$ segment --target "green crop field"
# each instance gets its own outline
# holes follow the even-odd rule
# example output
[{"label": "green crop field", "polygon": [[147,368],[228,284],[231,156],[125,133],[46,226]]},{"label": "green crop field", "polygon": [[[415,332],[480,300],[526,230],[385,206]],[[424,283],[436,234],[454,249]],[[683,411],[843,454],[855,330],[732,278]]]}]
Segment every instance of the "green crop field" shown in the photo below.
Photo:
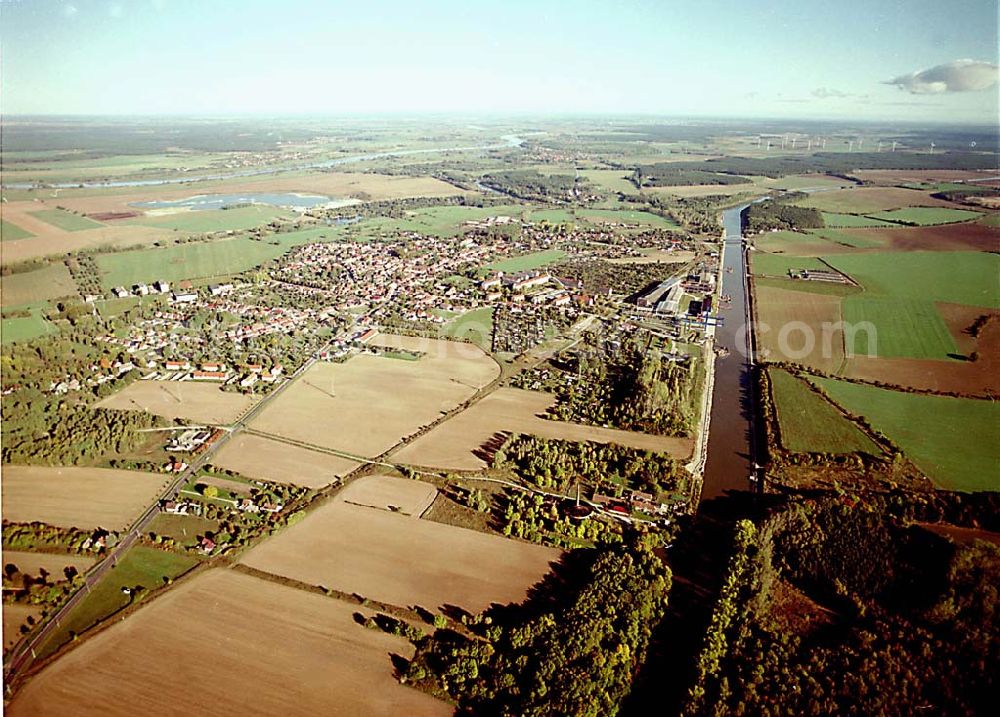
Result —
[{"label": "green crop field", "polygon": [[[276,238],[268,237],[268,241],[259,241],[243,238],[182,244],[163,248],[137,250],[96,256],[96,261],[101,272],[103,285],[109,289],[115,286],[129,286],[138,282],[150,282],[161,279],[173,282],[181,280],[231,275],[245,271],[281,255],[296,243],[271,243]],[[292,235],[274,235],[284,237],[284,242],[288,241]]]},{"label": "green crop field", "polygon": [[863,289],[854,285],[828,282],[792,280],[784,278],[754,277],[754,287],[771,287],[799,293],[839,296],[849,296],[862,293]]},{"label": "green crop field", "polygon": [[9,307],[35,303],[63,297],[78,297],[77,288],[66,266],[61,263],[54,263],[32,271],[16,273],[4,277],[0,283],[0,306]]},{"label": "green crop field", "polygon": [[487,351],[491,350],[493,327],[493,307],[484,307],[467,312],[443,327],[441,334],[443,337],[471,341]]},{"label": "green crop field", "polygon": [[254,205],[222,210],[187,211],[158,216],[147,216],[131,220],[127,223],[170,229],[178,231],[204,233],[222,231],[241,231],[265,225],[276,219],[286,219],[296,216],[296,212],[269,206]]},{"label": "green crop field", "polygon": [[[842,303],[843,319],[847,324],[855,327],[855,331],[845,333],[845,348],[848,354],[865,356],[918,358],[942,360],[957,352],[954,339],[932,301],[911,298],[871,296],[866,294],[847,297]],[[873,333],[861,330],[859,325],[867,321],[875,328]]]},{"label": "green crop field", "polygon": [[104,225],[86,217],[81,216],[59,209],[53,209],[49,210],[43,210],[34,212],[30,212],[31,215],[51,225],[69,232],[98,228]]},{"label": "green crop field", "polygon": [[815,391],[801,379],[781,369],[768,370],[777,417],[779,422],[781,443],[788,450],[799,452],[845,453],[864,452],[874,455],[882,454],[877,445],[833,405]]},{"label": "green crop field", "polygon": [[981,252],[887,252],[883,253],[832,255],[824,258],[827,262],[863,285],[867,292],[885,296],[902,297],[986,307],[1000,308],[1000,255]]},{"label": "green crop field", "polygon": [[868,228],[894,226],[892,222],[877,219],[865,216],[838,213],[822,212],[823,221],[825,226],[831,228]]},{"label": "green crop field", "polygon": [[576,216],[592,223],[603,223],[607,222],[630,223],[661,228],[672,229],[680,228],[673,220],[648,212],[624,209],[577,209]]},{"label": "green crop field", "polygon": [[830,267],[826,265],[817,257],[792,256],[781,254],[770,254],[760,251],[752,253],[751,258],[752,273],[756,276],[786,276],[790,270],[808,269],[830,271]]},{"label": "green crop field", "polygon": [[1000,404],[994,401],[956,398],[901,392],[831,379],[814,378],[815,382],[836,402],[855,415],[864,415],[874,427],[885,434],[905,452],[910,459],[941,488],[968,491],[985,490],[1000,490],[1000,476],[996,469],[1000,462],[1000,443],[996,430],[1000,423]]},{"label": "green crop field", "polygon": [[1000,227],[1000,212],[991,212],[982,218],[979,222],[985,225],[996,227]]},{"label": "green crop field", "polygon": [[968,210],[945,208],[919,207],[909,207],[900,209],[875,213],[868,215],[872,218],[901,223],[928,226],[967,221],[980,217],[982,213]]},{"label": "green crop field", "polygon": [[599,169],[597,170],[581,170],[580,174],[584,176],[593,184],[610,191],[629,194],[637,191],[635,185],[626,178],[629,173],[627,170],[615,169]]},{"label": "green crop field", "polygon": [[42,317],[40,308],[34,307],[29,309],[32,315],[25,317],[3,318],[0,322],[0,342],[7,344],[14,342],[26,341],[58,331],[57,327]]},{"label": "green crop field", "polygon": [[162,587],[166,579],[173,579],[186,572],[198,562],[195,558],[143,546],[136,546],[129,549],[114,568],[97,583],[83,601],[74,607],[58,628],[40,647],[38,656],[49,655],[70,639],[70,633],[79,634],[130,604],[134,597],[122,592],[123,587],[134,589],[140,587],[150,590]]},{"label": "green crop field", "polygon": [[34,234],[9,221],[0,219],[0,241],[23,239],[35,236]]},{"label": "green crop field", "polygon": [[514,272],[535,269],[554,262],[566,256],[566,251],[551,249],[553,250],[546,250],[511,258],[506,260],[490,264],[488,268],[494,271]]},{"label": "green crop field", "polygon": [[850,232],[840,231],[836,229],[828,228],[822,229],[812,229],[806,230],[808,234],[816,236],[835,243],[848,246],[854,248],[875,248],[883,246],[884,242],[880,241],[876,231],[866,232],[863,233],[859,231]]}]

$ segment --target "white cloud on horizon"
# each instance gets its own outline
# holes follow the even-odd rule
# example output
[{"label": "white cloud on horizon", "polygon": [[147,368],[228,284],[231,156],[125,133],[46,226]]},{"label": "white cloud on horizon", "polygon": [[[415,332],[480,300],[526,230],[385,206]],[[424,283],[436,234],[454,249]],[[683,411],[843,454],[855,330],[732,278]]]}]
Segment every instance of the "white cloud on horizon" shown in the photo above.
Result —
[{"label": "white cloud on horizon", "polygon": [[987,62],[968,59],[961,59],[923,70],[899,76],[885,82],[885,84],[893,85],[912,94],[936,94],[980,91],[988,89],[997,84],[1000,70],[997,65]]}]

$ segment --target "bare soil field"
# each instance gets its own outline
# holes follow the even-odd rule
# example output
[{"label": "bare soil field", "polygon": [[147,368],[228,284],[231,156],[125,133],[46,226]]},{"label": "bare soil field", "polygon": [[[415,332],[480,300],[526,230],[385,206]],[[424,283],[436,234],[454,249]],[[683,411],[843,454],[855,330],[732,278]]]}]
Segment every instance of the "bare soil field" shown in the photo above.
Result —
[{"label": "bare soil field", "polygon": [[376,456],[463,402],[499,375],[499,368],[489,356],[473,345],[439,340],[382,335],[373,342],[379,345],[423,352],[420,359],[412,361],[366,355],[356,356],[343,364],[321,363],[312,367],[253,421],[252,427],[263,432],[368,457]]},{"label": "bare soil field", "polygon": [[4,603],[2,608],[3,646],[4,651],[13,645],[21,639],[20,627],[26,624],[29,617],[37,618],[41,613],[41,608],[35,605],[9,604]]},{"label": "bare soil field", "polygon": [[929,193],[910,189],[891,187],[861,187],[848,189],[828,191],[814,194],[796,203],[801,206],[812,207],[829,212],[858,213],[867,213],[911,206],[954,207],[953,203],[931,197]]},{"label": "bare soil field", "polygon": [[2,504],[3,519],[14,522],[40,521],[61,527],[123,529],[149,505],[170,480],[167,475],[134,471],[81,467],[21,466],[4,465],[2,473]]},{"label": "bare soil field", "polygon": [[892,170],[859,170],[850,174],[866,182],[884,183],[891,184],[898,183],[939,182],[952,182],[961,180],[981,178],[996,173],[994,172],[982,172],[971,170],[956,170],[940,169],[932,170],[910,169],[896,169]]},{"label": "bare soil field", "polygon": [[402,606],[418,606],[437,612],[445,605],[456,605],[475,614],[493,603],[521,602],[529,589],[543,577],[561,554],[558,550],[434,522],[412,518],[376,508],[348,504],[339,496],[308,515],[304,520],[252,549],[241,561],[252,568]]},{"label": "bare soil field", "polygon": [[[905,228],[882,228],[874,230],[867,230],[867,234],[887,243],[883,251],[957,251],[966,250],[995,251],[1000,244],[1000,229],[979,223],[959,223],[947,225]],[[858,230],[859,236],[866,236],[860,232],[866,230]]]},{"label": "bare soil field", "polygon": [[354,605],[225,570],[211,570],[183,583],[121,622],[93,637],[40,672],[18,693],[8,707],[10,715],[133,715],[137,713],[163,715],[225,714],[244,715],[276,715],[281,714],[450,716],[453,707],[399,683],[393,676],[392,654],[410,657],[413,651],[407,640],[363,627],[353,620]]},{"label": "bare soil field", "polygon": [[4,566],[11,564],[15,565],[21,573],[38,577],[43,570],[52,577],[53,581],[63,580],[64,576],[64,568],[71,566],[81,574],[96,562],[96,558],[88,556],[20,551],[10,551],[4,550],[2,556],[2,562]]},{"label": "bare soil field", "polygon": [[[848,360],[843,372],[843,376],[910,387],[922,390],[949,392],[973,395],[995,395],[1000,392],[1000,322],[995,321],[990,323],[975,342],[974,348],[981,357],[976,361],[942,361],[911,359],[885,359],[857,357]],[[955,313],[941,312],[954,334],[953,324]],[[987,313],[981,308],[977,313]]]},{"label": "bare soil field", "polygon": [[181,418],[191,421],[216,425],[232,423],[259,399],[239,393],[222,391],[217,385],[192,381],[135,381],[124,389],[98,403],[99,407],[127,410],[142,410],[168,418]]},{"label": "bare soil field", "polygon": [[[756,329],[759,347],[771,361],[794,361],[829,372],[836,372],[844,360],[844,338],[842,330],[824,332],[823,323],[834,324],[842,320],[841,302],[843,297],[768,286],[755,285],[755,294],[758,325]],[[806,335],[811,335],[813,339],[810,347]]]},{"label": "bare soil field", "polygon": [[506,387],[497,390],[462,413],[450,419],[394,454],[394,459],[408,464],[455,470],[477,470],[487,466],[480,452],[500,432],[530,434],[547,438],[619,444],[641,449],[667,453],[681,459],[689,457],[693,448],[693,440],[686,438],[666,437],[544,419],[539,417],[555,402],[555,396],[547,393]]},{"label": "bare soil field", "polygon": [[339,500],[348,504],[370,507],[419,518],[432,504],[437,494],[437,490],[433,485],[416,480],[384,475],[365,476],[350,483],[338,496]]},{"label": "bare soil field", "polygon": [[994,309],[957,304],[937,302],[935,306],[954,338],[959,351],[967,356],[976,350],[980,340],[988,338],[984,335],[977,339],[968,330],[978,318],[985,315],[1000,318],[1000,312]]},{"label": "bare soil field", "polygon": [[279,483],[299,485],[310,488],[321,488],[358,467],[359,463],[336,456],[245,433],[241,433],[232,439],[212,457],[212,463],[217,466],[239,472],[246,476]]}]

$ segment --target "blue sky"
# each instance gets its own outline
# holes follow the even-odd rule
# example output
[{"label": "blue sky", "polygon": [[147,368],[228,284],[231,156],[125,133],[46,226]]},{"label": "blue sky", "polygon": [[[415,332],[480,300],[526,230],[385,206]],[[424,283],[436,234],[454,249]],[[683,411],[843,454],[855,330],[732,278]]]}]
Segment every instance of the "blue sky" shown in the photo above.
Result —
[{"label": "blue sky", "polygon": [[[997,0],[842,0],[838,2],[775,0],[500,1],[496,2],[316,0],[0,0],[4,113],[151,114],[425,112],[652,113],[669,115],[799,117],[996,122],[998,88],[944,92],[962,85],[907,81],[911,73],[963,59],[978,60],[979,86],[997,74]],[[901,77],[897,86],[883,83]]]}]

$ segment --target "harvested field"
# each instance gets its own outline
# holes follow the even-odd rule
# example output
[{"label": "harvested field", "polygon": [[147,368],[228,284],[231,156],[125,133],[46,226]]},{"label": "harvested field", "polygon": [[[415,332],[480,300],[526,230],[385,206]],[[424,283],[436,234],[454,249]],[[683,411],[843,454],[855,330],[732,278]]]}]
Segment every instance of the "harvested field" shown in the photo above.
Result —
[{"label": "harvested field", "polygon": [[82,574],[92,565],[96,562],[96,558],[88,556],[20,551],[12,551],[4,550],[2,556],[2,562],[4,566],[11,564],[15,565],[21,573],[38,577],[43,569],[50,576],[52,581],[64,580],[64,569],[71,566]]},{"label": "harvested field", "polygon": [[[39,673],[20,691],[8,707],[11,715],[134,715],[139,704],[145,714],[287,714],[294,705],[294,713],[334,715],[450,715],[452,707],[395,680],[390,655],[412,656],[412,648],[407,640],[363,627],[354,621],[355,607],[333,599],[224,570],[213,570],[186,581],[122,622],[93,637]],[[183,685],[177,689],[168,688],[163,678],[169,671],[169,685]]]},{"label": "harvested field", "polygon": [[141,410],[168,418],[180,418],[195,422],[217,425],[232,423],[259,399],[235,392],[224,392],[216,385],[192,381],[152,381],[135,381],[124,389],[98,403],[99,407],[127,410]]},{"label": "harvested field", "polygon": [[170,480],[166,475],[134,471],[81,467],[20,466],[7,465],[3,469],[2,493],[3,519],[14,522],[39,521],[63,527],[123,529],[149,505]]},{"label": "harvested field", "polygon": [[755,283],[754,292],[758,325],[756,331],[759,347],[768,360],[796,362],[830,372],[836,372],[844,358],[844,334],[842,330],[833,330],[831,326],[842,320],[841,305],[843,297],[835,294],[821,294]]},{"label": "harvested field", "polygon": [[342,364],[322,363],[314,365],[253,421],[251,427],[262,432],[367,457],[374,457],[459,405],[499,375],[499,366],[479,348],[468,344],[421,338],[380,335],[373,343],[384,347],[405,349],[426,354],[414,362],[369,355],[357,356]]},{"label": "harvested field", "polygon": [[450,419],[396,453],[393,458],[407,464],[455,470],[478,470],[488,465],[481,452],[500,432],[530,434],[546,438],[619,444],[635,448],[667,453],[681,459],[688,458],[693,448],[693,440],[686,438],[666,437],[539,418],[555,401],[553,394],[506,387],[497,390],[462,413]]},{"label": "harvested field", "polygon": [[917,190],[892,187],[859,187],[841,190],[835,190],[812,194],[794,203],[800,206],[814,208],[824,212],[854,214],[863,214],[913,206],[938,207],[954,207],[952,203],[931,197],[929,193]]},{"label": "harvested field", "polygon": [[37,618],[41,613],[41,607],[36,605],[14,604],[3,603],[2,608],[3,647],[4,651],[20,640],[21,636],[20,627],[27,624],[28,617]]},{"label": "harvested field", "polygon": [[170,240],[172,234],[167,230],[149,227],[119,226],[67,233],[42,235],[29,239],[5,242],[2,264],[12,264],[32,259],[75,252],[103,247],[130,248],[141,245],[150,245],[158,241]]},{"label": "harvested field", "polygon": [[529,588],[543,578],[560,555],[560,551],[461,528],[399,515],[384,510],[347,504],[340,496],[309,514],[305,519],[249,551],[241,562],[259,570],[401,606],[418,606],[437,612],[445,605],[455,605],[476,614],[493,603],[522,602]]},{"label": "harvested field", "polygon": [[384,475],[365,476],[352,482],[339,494],[338,499],[348,504],[370,507],[419,518],[432,504],[437,494],[437,490],[433,485],[416,480]]},{"label": "harvested field", "polygon": [[310,488],[322,488],[331,483],[335,478],[344,476],[359,466],[357,462],[330,454],[312,450],[255,435],[241,433],[229,441],[211,460],[214,465],[239,472],[246,476],[279,483],[299,485]]}]

